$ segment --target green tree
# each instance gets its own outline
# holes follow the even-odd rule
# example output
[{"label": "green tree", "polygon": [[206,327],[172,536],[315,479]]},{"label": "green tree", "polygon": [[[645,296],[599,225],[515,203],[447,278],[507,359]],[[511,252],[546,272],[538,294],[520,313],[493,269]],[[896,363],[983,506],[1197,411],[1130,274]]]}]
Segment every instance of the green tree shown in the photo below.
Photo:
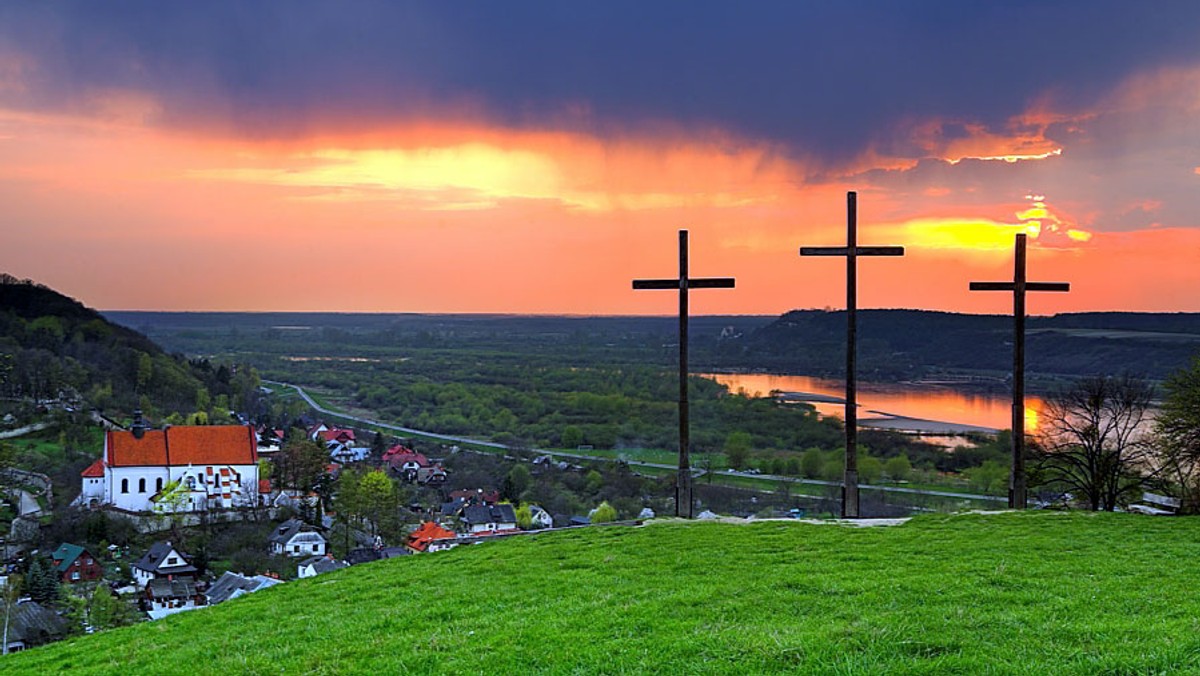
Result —
[{"label": "green tree", "polygon": [[902,454],[888,459],[884,465],[884,472],[892,481],[906,481],[910,478],[912,471],[912,467],[907,455]]},{"label": "green tree", "polygon": [[585,488],[588,493],[597,493],[604,485],[604,476],[598,471],[592,468],[585,476]]},{"label": "green tree", "polygon": [[277,455],[276,474],[281,485],[304,491],[312,490],[326,470],[329,459],[328,451],[320,443],[306,439],[302,432],[292,435]]},{"label": "green tree", "polygon": [[617,513],[615,508],[610,505],[607,501],[602,501],[590,515],[590,521],[595,524],[602,523],[609,523],[617,520]]},{"label": "green tree", "polygon": [[824,455],[820,449],[814,447],[806,450],[802,455],[800,460],[801,466],[801,474],[806,478],[815,479],[821,476],[823,466],[825,462]]},{"label": "green tree", "polygon": [[1000,493],[1006,484],[1009,472],[1007,467],[994,460],[988,460],[978,467],[970,468],[964,472],[973,488],[986,494],[995,494]]},{"label": "green tree", "polygon": [[1165,474],[1179,490],[1181,501],[1181,512],[1200,513],[1200,357],[1195,357],[1188,367],[1171,374],[1163,384],[1165,395],[1160,411],[1156,419],[1154,433],[1157,444],[1161,450],[1161,462]]},{"label": "green tree", "polygon": [[384,521],[393,515],[397,507],[396,500],[397,492],[393,481],[383,470],[374,470],[363,475],[358,483],[357,498],[362,514],[370,524],[372,537],[378,535],[380,526]]},{"label": "green tree", "polygon": [[574,449],[583,444],[584,439],[582,430],[578,426],[572,425],[568,425],[563,430],[561,437],[561,444],[563,448],[570,449]]},{"label": "green tree", "polygon": [[140,353],[137,359],[136,376],[136,384],[138,392],[145,392],[148,385],[153,375],[153,362],[151,357],[145,353]]},{"label": "green tree", "polygon": [[518,527],[523,530],[530,530],[532,527],[532,512],[529,504],[525,503],[521,503],[514,511],[515,516]]},{"label": "green tree", "polygon": [[742,431],[736,431],[730,433],[727,437],[724,444],[723,449],[727,459],[728,466],[733,469],[740,470],[744,468],[749,458],[752,444],[752,437],[748,432]]},{"label": "green tree", "polygon": [[508,473],[507,477],[510,483],[514,495],[514,499],[518,499],[529,487],[532,481],[532,477],[530,471],[526,465],[520,463],[513,466]]},{"label": "green tree", "polygon": [[858,475],[861,482],[870,484],[876,482],[882,474],[883,466],[879,459],[870,455],[863,455],[858,460]]}]

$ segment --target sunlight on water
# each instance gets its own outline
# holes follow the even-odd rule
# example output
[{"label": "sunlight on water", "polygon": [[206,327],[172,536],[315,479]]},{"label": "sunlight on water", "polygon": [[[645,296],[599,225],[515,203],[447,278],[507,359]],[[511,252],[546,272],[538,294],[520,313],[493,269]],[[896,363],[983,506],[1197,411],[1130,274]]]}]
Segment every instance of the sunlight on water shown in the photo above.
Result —
[{"label": "sunlight on water", "polygon": [[[876,412],[921,419],[1002,429],[1011,428],[1011,399],[1006,393],[979,393],[959,391],[943,387],[893,383],[869,383],[860,381],[858,385],[859,418],[877,417]],[[764,374],[700,374],[727,386],[733,393],[742,392],[755,397],[769,396],[772,391],[801,392],[840,397],[844,396],[844,385],[842,381],[803,376]],[[1026,396],[1026,432],[1035,432],[1043,403],[1039,397]],[[841,417],[843,412],[842,404],[817,403],[816,408],[820,414]]]}]

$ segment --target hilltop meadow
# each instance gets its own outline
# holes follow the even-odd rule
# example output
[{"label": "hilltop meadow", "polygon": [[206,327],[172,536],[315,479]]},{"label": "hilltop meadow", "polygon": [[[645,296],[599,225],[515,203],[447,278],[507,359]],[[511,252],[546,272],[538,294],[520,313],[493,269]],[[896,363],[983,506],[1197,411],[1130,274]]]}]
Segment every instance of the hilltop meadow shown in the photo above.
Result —
[{"label": "hilltop meadow", "polygon": [[1200,672],[1200,605],[1193,591],[1200,585],[1200,571],[1187,563],[1200,556],[1200,521],[1107,514],[1043,512],[924,516],[896,526],[865,528],[778,521],[748,524],[655,522],[639,527],[592,528],[519,537],[450,551],[381,561],[269,589],[222,605],[15,654],[4,665],[7,674],[39,674],[66,670],[90,674],[261,673],[879,673],[1107,674]]}]

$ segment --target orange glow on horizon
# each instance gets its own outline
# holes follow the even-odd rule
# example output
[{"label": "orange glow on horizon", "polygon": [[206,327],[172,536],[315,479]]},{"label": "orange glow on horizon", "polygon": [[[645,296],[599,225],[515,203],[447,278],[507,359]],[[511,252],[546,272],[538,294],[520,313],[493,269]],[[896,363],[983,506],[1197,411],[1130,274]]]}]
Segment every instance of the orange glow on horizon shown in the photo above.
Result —
[{"label": "orange glow on horizon", "polygon": [[[1192,260],[1200,242],[1200,223],[1183,222],[1154,192],[1132,192],[1104,216],[1064,185],[1061,168],[1082,154],[1047,137],[1051,124],[1080,124],[1099,112],[1054,113],[1046,106],[995,128],[927,119],[889,153],[874,147],[848,166],[826,171],[761,139],[745,139],[718,130],[649,132],[607,138],[582,132],[507,128],[462,114],[375,126],[327,122],[307,137],[255,139],[217,131],[161,127],[159,102],[139,92],[99,92],[78,115],[0,111],[0,188],[5,194],[5,226],[0,232],[0,271],[38,280],[96,307],[115,309],[471,312],[670,314],[675,308],[664,295],[632,293],[630,278],[675,274],[675,231],[691,229],[693,275],[737,277],[736,290],[695,295],[694,313],[775,314],[802,307],[840,307],[844,300],[842,267],[797,257],[798,246],[844,244],[846,190],[859,190],[860,242],[908,246],[903,259],[871,261],[860,268],[860,307],[914,307],[972,312],[1009,312],[1002,294],[968,294],[968,281],[1011,277],[1013,235],[1030,234],[1030,278],[1071,281],[1072,292],[1031,300],[1031,313],[1110,309],[1200,312],[1200,268]],[[1156,81],[1121,96],[1150,96],[1171,89]],[[0,63],[0,91],[14,82],[12,64]],[[989,193],[990,179],[1008,181]]]}]

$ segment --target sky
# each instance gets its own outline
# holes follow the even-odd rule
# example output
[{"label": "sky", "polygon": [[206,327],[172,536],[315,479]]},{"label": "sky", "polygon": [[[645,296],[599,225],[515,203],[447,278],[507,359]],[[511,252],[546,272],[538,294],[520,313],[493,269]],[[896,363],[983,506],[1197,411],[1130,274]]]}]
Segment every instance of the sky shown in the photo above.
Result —
[{"label": "sky", "polygon": [[1200,312],[1200,2],[804,1],[738,3],[701,0],[534,2],[9,2],[0,3],[0,272],[38,281],[100,309],[278,311],[671,314],[677,302],[671,293],[631,289],[631,279],[676,276],[678,229],[690,232],[690,275],[736,277],[737,288],[695,291],[690,306],[698,314],[777,314],[798,308],[844,307],[843,259],[798,257],[798,247],[845,244],[847,191],[858,192],[859,244],[906,246],[905,257],[864,259],[859,264],[859,305],[996,313],[1011,312],[1011,295],[968,291],[969,281],[1011,281],[1014,235],[1029,234],[1029,280],[1071,282],[1071,293],[1030,295],[1031,314],[1103,310]]}]

